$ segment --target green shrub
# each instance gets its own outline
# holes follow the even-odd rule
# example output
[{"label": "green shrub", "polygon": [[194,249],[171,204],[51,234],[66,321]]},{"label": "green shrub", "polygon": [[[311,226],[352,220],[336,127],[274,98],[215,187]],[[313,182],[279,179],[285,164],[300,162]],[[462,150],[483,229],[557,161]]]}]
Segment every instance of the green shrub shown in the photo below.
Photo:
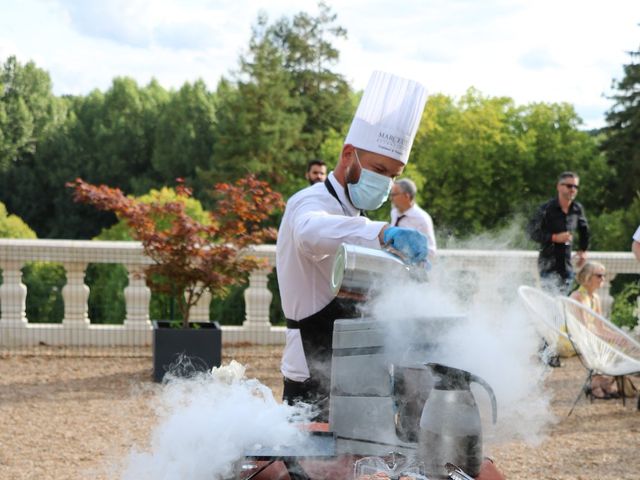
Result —
[{"label": "green shrub", "polygon": [[592,240],[590,250],[609,251],[620,251],[629,252],[632,240],[632,236],[636,229],[640,218],[640,193],[639,191],[629,206],[620,209],[602,213],[597,216],[588,214],[588,218],[592,232]]},{"label": "green shrub", "polygon": [[4,204],[0,201],[0,238],[20,238],[33,239],[37,238],[35,232],[19,217],[8,213]]},{"label": "green shrub", "polygon": [[105,324],[122,324],[126,315],[126,309],[124,295],[124,290],[128,283],[127,271],[123,265],[117,264],[89,264],[86,271],[85,282],[90,289],[90,293],[88,301],[88,309],[90,318],[92,323]]},{"label": "green shrub", "polygon": [[66,283],[66,277],[64,268],[62,264],[47,262],[29,262],[22,268],[23,276],[23,282],[27,288],[26,309],[26,314],[30,323],[61,323],[64,315],[64,303],[61,293],[63,288]]},{"label": "green shrub", "polygon": [[628,282],[618,294],[614,295],[614,300],[612,309],[611,320],[615,325],[628,327],[632,329],[638,324],[638,298],[640,295],[640,281]]},{"label": "green shrub", "polygon": [[[226,297],[222,298],[213,298],[210,311],[210,320],[217,321],[222,325],[240,325],[245,321],[246,307],[244,298],[244,294],[249,285],[233,286]],[[272,299],[269,311],[269,320],[272,325],[284,326],[286,322],[282,309],[275,268],[268,276],[267,287],[272,294]]]},{"label": "green shrub", "polygon": [[[61,264],[45,262],[28,262],[22,269],[23,276],[22,281],[27,286],[26,315],[30,322],[37,323],[61,323],[64,313],[64,306],[61,291],[66,282],[64,269]],[[8,213],[4,204],[0,201],[0,238],[37,239],[35,232],[19,217]]]},{"label": "green shrub", "polygon": [[[126,315],[126,305],[124,295],[124,289],[128,285],[127,274],[124,266],[115,264],[93,264],[88,267],[86,281],[91,290],[89,301],[89,313],[92,323],[109,324],[121,324]],[[199,201],[192,198],[184,199],[179,197],[173,188],[164,187],[158,190],[153,189],[148,193],[136,198],[146,203],[156,202],[161,203],[173,202],[179,199],[185,203],[188,214],[199,221],[205,223],[209,221],[209,217]],[[153,292],[150,302],[150,319],[175,320],[180,318],[180,313],[173,299],[168,295]],[[120,220],[118,223],[102,231],[95,239],[109,241],[132,241],[126,221]]]}]

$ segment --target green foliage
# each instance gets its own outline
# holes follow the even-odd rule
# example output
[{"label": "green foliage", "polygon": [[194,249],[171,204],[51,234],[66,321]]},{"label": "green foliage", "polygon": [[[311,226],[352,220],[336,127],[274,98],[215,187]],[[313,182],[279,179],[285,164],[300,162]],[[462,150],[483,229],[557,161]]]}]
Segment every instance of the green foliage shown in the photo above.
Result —
[{"label": "green foliage", "polygon": [[151,162],[153,167],[160,177],[166,180],[171,180],[180,177],[188,181],[194,181],[197,169],[205,169],[209,167],[213,146],[213,140],[215,120],[214,94],[207,91],[204,81],[200,80],[193,84],[185,83],[179,91],[171,95],[169,101],[163,106],[158,117],[153,151]]},{"label": "green foliage", "polygon": [[61,323],[64,315],[64,303],[61,293],[63,288],[66,283],[65,267],[61,264],[46,262],[30,262],[24,266],[22,270],[23,274],[23,282],[27,288],[26,313],[29,322],[38,323]]},{"label": "green foliage", "polygon": [[244,295],[247,285],[239,285],[230,288],[227,295],[221,296],[215,296],[212,300],[210,312],[210,320],[219,322],[222,325],[242,325],[245,319],[245,306]]},{"label": "green foliage", "polygon": [[628,250],[628,246],[631,242],[631,234],[624,229],[624,225],[625,210],[616,210],[612,212],[605,212],[599,215],[590,215],[588,220],[591,230],[598,233],[592,237],[590,248],[591,250],[610,251],[615,251]]},{"label": "green foliage", "polygon": [[[187,198],[178,195],[174,188],[164,187],[158,190],[153,189],[147,193],[139,196],[131,197],[145,204],[151,204],[156,203],[162,205],[173,202],[179,202],[184,204],[186,213],[191,217],[205,225],[210,223],[209,213],[205,211],[200,201],[192,197]],[[101,231],[99,235],[94,238],[97,240],[120,241],[131,241],[133,238],[129,227],[123,218],[115,224]],[[170,219],[165,217],[154,219],[159,229],[165,229],[170,227]]]},{"label": "green foliage", "polygon": [[589,222],[593,231],[597,233],[593,238],[591,250],[612,251],[629,251],[632,239],[632,236],[640,222],[640,192],[638,192],[633,200],[628,207],[604,212],[599,215],[594,215],[589,217]]},{"label": "green foliage", "polygon": [[[340,53],[334,44],[347,37],[330,8],[321,2],[316,13],[301,12],[271,22],[262,14],[257,19],[246,51],[240,56],[238,70],[220,81],[215,92],[208,91],[204,82],[186,83],[177,91],[166,91],[155,80],[143,88],[130,78],[115,78],[107,92],[94,91],[85,96],[54,98],[49,75],[30,62],[22,66],[13,56],[5,61],[0,78],[0,199],[10,211],[22,217],[40,237],[90,238],[117,221],[114,215],[72,203],[64,183],[79,176],[95,183],[106,183],[137,194],[174,184],[175,177],[183,177],[200,192],[199,200],[209,209],[216,205],[205,193],[216,181],[236,179],[250,171],[267,180],[286,196],[307,185],[302,175],[308,158],[319,157],[333,165],[337,160],[360,94],[352,91],[344,77],[334,71]],[[585,132],[572,106],[564,103],[516,105],[509,97],[487,97],[472,88],[459,99],[436,93],[429,98],[406,173],[419,187],[418,202],[432,215],[439,237],[465,237],[486,232],[500,232],[513,223],[513,218],[529,217],[537,205],[554,195],[557,173],[574,169],[581,177],[579,200],[585,207],[593,230],[593,249],[628,250],[629,236],[640,219],[635,193],[639,177],[640,99],[639,50],[624,67],[624,78],[615,83],[614,105],[607,116],[608,126],[603,132]],[[371,214],[374,219],[388,219],[388,207]],[[276,226],[279,216],[275,213],[270,220]]]},{"label": "green foliage", "polygon": [[640,101],[640,49],[629,53],[631,60],[629,64],[623,66],[624,77],[613,84],[616,91],[611,98],[615,103],[606,115],[607,125],[604,131],[605,138],[602,144],[602,148],[606,154],[609,166],[615,171],[608,186],[609,190],[609,208],[619,208],[627,205],[639,190],[640,164]]},{"label": "green foliage", "polygon": [[304,119],[303,115],[295,111],[295,99],[290,96],[289,91],[292,87],[290,78],[282,67],[282,54],[271,44],[264,39],[266,25],[260,22],[255,30],[251,45],[252,59],[242,61],[240,72],[248,81],[238,81],[235,86],[223,79],[218,86],[217,95],[220,99],[217,111],[217,122],[214,142],[213,159],[214,170],[212,179],[230,180],[241,176],[248,172],[254,172],[276,184],[282,184],[291,179],[288,172],[304,171],[294,167],[303,165],[303,158],[294,151],[300,137]]},{"label": "green foliage", "polygon": [[345,29],[335,25],[336,17],[325,4],[321,3],[316,17],[302,12],[289,19],[284,17],[270,25],[266,16],[260,14],[253,30],[248,52],[240,58],[240,67],[231,81],[223,79],[218,86],[215,136],[211,169],[200,173],[200,182],[237,178],[247,172],[257,173],[279,187],[282,193],[289,195],[304,185],[303,173],[308,159],[315,157],[331,160],[338,157],[326,157],[325,146],[335,153],[334,134],[346,129],[354,109],[349,85],[343,77],[330,69],[339,59],[339,51],[333,47],[331,40],[346,37]]},{"label": "green foliage", "polygon": [[[245,305],[244,294],[249,285],[234,286],[230,288],[228,295],[223,297],[217,296],[212,301],[210,315],[211,321],[217,321],[223,325],[241,325],[245,319]],[[283,314],[275,269],[268,276],[267,288],[271,291],[272,297],[269,313],[270,322],[274,325],[284,326],[286,320]]]},{"label": "green foliage", "polygon": [[639,309],[637,301],[640,296],[640,281],[628,282],[619,293],[614,296],[614,301],[611,316],[611,321],[618,326],[623,326],[633,328],[638,324],[638,319]]},{"label": "green foliage", "polygon": [[186,200],[192,196],[192,190],[180,182],[176,189],[177,199],[171,202],[145,201],[125,196],[121,190],[102,185],[92,185],[79,178],[66,186],[73,189],[73,197],[75,201],[92,205],[101,210],[113,212],[127,222],[131,236],[142,244],[144,254],[153,261],[144,268],[146,283],[152,291],[171,295],[180,311],[183,328],[188,328],[190,309],[198,303],[204,292],[208,291],[213,295],[225,295],[229,287],[244,283],[250,272],[264,265],[264,260],[246,253],[244,248],[275,239],[276,233],[274,229],[264,226],[264,222],[274,210],[284,206],[281,195],[271,189],[268,183],[257,180],[252,174],[233,183],[217,183],[214,193],[218,200],[216,211],[209,212],[207,221],[200,222],[189,215],[185,206]]},{"label": "green foliage", "polygon": [[[94,323],[121,323],[126,314],[126,308],[123,290],[127,285],[127,271],[122,265],[100,264],[92,264],[87,268],[86,281],[90,288],[89,307],[90,317]],[[156,202],[162,204],[178,201],[184,202],[187,213],[193,218],[205,224],[209,222],[209,217],[199,201],[194,198],[179,197],[173,188],[164,187],[159,190],[154,189],[147,193],[134,198],[146,204]],[[150,314],[153,319],[173,320],[179,317],[179,313],[172,299],[169,295],[153,292],[150,302]],[[132,237],[129,228],[124,220],[119,220],[116,224],[104,230],[93,239],[109,241],[131,241]],[[158,219],[158,225],[162,228],[168,228],[168,219]]]},{"label": "green foliage", "polygon": [[128,285],[126,268],[122,265],[118,264],[89,264],[86,270],[85,277],[85,282],[90,290],[88,302],[88,313],[92,323],[101,324],[122,324],[126,316],[126,306],[124,296],[124,289]]},{"label": "green foliage", "polygon": [[[20,162],[0,177],[0,196],[10,208],[31,224],[41,238],[90,238],[115,221],[113,214],[97,212],[88,207],[74,204],[64,184],[80,175],[95,181],[108,183],[130,191],[135,191],[136,179],[145,178],[144,185],[151,181],[163,183],[150,166],[158,113],[161,107],[168,99],[168,94],[155,81],[140,89],[134,80],[126,78],[116,78],[106,93],[95,91],[85,97],[70,97],[65,100],[68,109],[57,127],[43,132],[38,140],[38,148],[33,155],[22,158]],[[46,203],[37,200],[46,197]]]},{"label": "green foliage", "polygon": [[580,121],[573,108],[565,104],[532,104],[518,108],[509,97],[486,97],[472,88],[458,101],[444,95],[433,95],[428,100],[414,147],[408,173],[421,186],[417,202],[428,210],[439,228],[444,228],[459,237],[506,227],[517,213],[528,215],[537,204],[553,195],[557,176],[560,171],[569,169],[605,177],[606,169],[598,154],[595,139],[578,129]]},{"label": "green foliage", "polygon": [[[61,293],[62,288],[66,282],[64,267],[60,264],[45,262],[29,262],[22,269],[23,276],[22,280],[27,288],[26,314],[30,322],[39,323],[45,323],[50,322],[54,323],[62,321],[64,308]],[[14,215],[8,215],[5,205],[0,202],[0,238],[13,238],[36,239],[36,234],[22,219]]]},{"label": "green foliage", "polygon": [[20,217],[12,214],[8,214],[7,210],[4,204],[0,201],[0,238],[25,238],[36,239],[36,234]]},{"label": "green foliage", "polygon": [[330,128],[327,133],[324,142],[320,145],[319,154],[319,158],[323,159],[327,164],[329,172],[336,165],[340,157],[342,150],[343,144],[347,134],[347,128],[342,131],[337,131],[332,128]]},{"label": "green foliage", "polygon": [[575,171],[581,178],[581,188],[578,200],[587,206],[589,210],[594,209],[599,210],[603,207],[606,196],[606,186],[611,174],[602,155],[598,151],[597,139],[579,129],[582,122],[571,105],[565,103],[557,104],[548,104],[534,103],[522,108],[521,121],[517,126],[518,136],[524,140],[526,149],[529,154],[522,173],[527,182],[526,190],[522,193],[529,195],[539,203],[554,195],[558,174],[564,171]]},{"label": "green foliage", "polygon": [[63,112],[64,108],[64,102],[54,97],[51,90],[51,81],[47,72],[36,67],[33,62],[29,62],[25,65],[21,65],[14,56],[10,56],[4,63],[0,72],[0,172],[6,171],[12,166],[20,163],[26,157],[35,154],[37,144],[42,135],[54,128]]},{"label": "green foliage", "polygon": [[267,288],[269,289],[272,294],[272,298],[269,315],[270,323],[274,325],[284,326],[286,323],[286,319],[283,312],[281,304],[281,299],[277,279],[277,273],[275,267],[272,272],[268,276]]},{"label": "green foliage", "polygon": [[333,46],[332,41],[347,39],[346,29],[336,24],[337,17],[324,2],[319,2],[317,17],[304,12],[297,13],[292,19],[283,17],[267,29],[267,39],[283,51],[284,67],[292,79],[291,95],[298,100],[305,119],[299,149],[309,157],[317,154],[319,149],[332,129],[338,129],[349,124],[355,106],[351,102],[350,88],[343,76],[332,71],[331,67],[336,65],[339,59],[339,51]]}]

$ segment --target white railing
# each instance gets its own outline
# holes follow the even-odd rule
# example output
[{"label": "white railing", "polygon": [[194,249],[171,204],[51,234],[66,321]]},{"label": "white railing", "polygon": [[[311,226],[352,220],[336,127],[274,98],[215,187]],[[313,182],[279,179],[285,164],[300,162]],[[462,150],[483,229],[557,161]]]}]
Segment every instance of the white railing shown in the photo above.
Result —
[{"label": "white railing", "polygon": [[[152,330],[149,314],[149,302],[151,295],[143,276],[144,267],[152,262],[143,253],[141,245],[135,242],[0,239],[0,267],[3,279],[0,289],[0,347],[42,344],[64,346],[80,345],[111,346],[150,345]],[[487,285],[505,285],[505,277],[513,282],[537,283],[536,253],[531,251],[439,250],[437,262],[449,271],[462,271],[474,273]],[[279,344],[284,342],[284,327],[272,326],[269,321],[269,311],[272,295],[267,286],[267,278],[275,263],[275,245],[255,246],[255,254],[268,260],[269,267],[252,272],[244,295],[246,307],[244,323],[240,326],[223,326],[223,341],[228,342],[248,342],[266,344]],[[57,262],[64,265],[67,281],[61,292],[64,303],[63,323],[29,323],[26,314],[27,287],[22,283],[22,269],[26,263],[35,261]],[[124,290],[126,317],[122,325],[100,325],[91,323],[88,314],[89,287],[84,283],[85,271],[89,263],[123,264],[128,273],[128,285]],[[590,252],[589,258],[606,264],[608,277],[601,293],[606,313],[609,313],[612,299],[609,295],[609,285],[616,275],[624,273],[640,274],[640,266],[631,253],[615,252]],[[192,310],[191,321],[208,321],[211,297],[206,294]]]}]

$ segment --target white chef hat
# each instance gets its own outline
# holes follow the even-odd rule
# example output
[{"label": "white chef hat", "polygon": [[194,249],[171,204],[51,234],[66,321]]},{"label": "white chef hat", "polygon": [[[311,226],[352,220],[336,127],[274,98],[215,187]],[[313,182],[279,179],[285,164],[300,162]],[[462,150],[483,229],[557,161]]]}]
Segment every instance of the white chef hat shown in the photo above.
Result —
[{"label": "white chef hat", "polygon": [[426,88],[417,82],[396,76],[385,72],[376,71],[371,75],[344,143],[366,150],[393,158],[406,164],[421,118],[427,96]]}]

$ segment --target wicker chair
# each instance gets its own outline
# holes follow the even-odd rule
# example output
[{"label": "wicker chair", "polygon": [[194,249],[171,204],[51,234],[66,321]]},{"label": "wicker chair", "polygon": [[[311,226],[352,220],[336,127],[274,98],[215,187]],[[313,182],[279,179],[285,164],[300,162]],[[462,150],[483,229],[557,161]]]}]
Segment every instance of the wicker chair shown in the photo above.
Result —
[{"label": "wicker chair", "polygon": [[[625,397],[623,389],[624,376],[633,374],[640,373],[640,343],[606,319],[583,304],[571,298],[565,297],[558,297],[558,301],[562,305],[569,337],[579,354],[581,360],[588,372],[587,378],[570,411],[570,415],[586,387],[590,384],[591,378],[594,374],[610,375],[616,378],[623,404],[625,404]],[[640,397],[639,395],[637,407],[640,411]]]},{"label": "wicker chair", "polygon": [[539,289],[523,285],[518,288],[518,294],[537,330],[545,342],[543,357],[548,360],[551,356],[558,355],[562,345],[565,350],[567,345],[571,346],[569,338],[566,332],[565,321],[561,306],[556,299],[543,291]]}]

